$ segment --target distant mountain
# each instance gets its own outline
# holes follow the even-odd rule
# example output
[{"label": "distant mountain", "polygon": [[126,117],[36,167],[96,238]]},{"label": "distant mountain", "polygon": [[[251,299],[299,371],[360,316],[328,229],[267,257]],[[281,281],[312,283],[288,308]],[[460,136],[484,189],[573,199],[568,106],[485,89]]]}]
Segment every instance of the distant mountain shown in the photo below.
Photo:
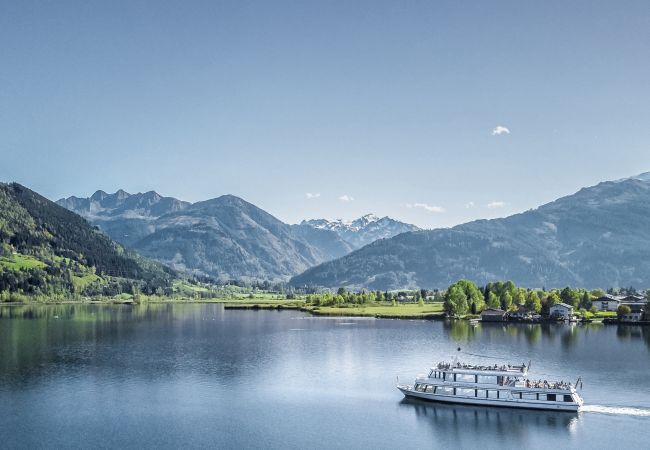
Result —
[{"label": "distant mountain", "polygon": [[151,283],[158,287],[169,286],[175,275],[173,270],[147,260],[117,244],[78,215],[56,204],[25,187],[16,183],[0,184],[0,291],[18,291],[45,295],[77,293],[83,294],[88,285],[106,286],[111,279],[121,279],[120,283],[130,287],[134,284]]},{"label": "distant mountain", "polygon": [[592,287],[628,286],[649,287],[650,281],[650,174],[643,174],[629,179],[601,183],[532,210],[501,219],[475,221],[448,229],[411,232],[375,242],[339,259],[319,265],[293,278],[292,283],[296,285],[346,286],[356,288],[388,289],[408,287],[443,288],[461,278],[467,278],[482,284],[496,280],[510,280],[529,287],[558,287],[568,285]]},{"label": "distant mountain", "polygon": [[317,229],[304,225],[288,225],[257,207],[231,194],[192,204],[152,192],[133,194],[120,190],[112,195],[99,190],[88,199],[72,197],[56,202],[85,217],[116,240],[146,256],[176,268],[224,280],[235,279],[253,279],[286,280],[312,266],[344,255],[352,251],[352,246],[340,238],[336,231]]},{"label": "distant mountain", "polygon": [[420,230],[418,227],[386,217],[380,218],[373,214],[368,214],[353,221],[344,221],[340,219],[332,221],[324,219],[303,220],[301,224],[317,229],[321,229],[334,231],[345,241],[351,245],[353,249],[358,249],[379,239],[389,238],[405,232]]},{"label": "distant mountain", "polygon": [[123,190],[119,190],[113,194],[108,194],[103,191],[99,190],[88,198],[70,197],[58,200],[56,203],[82,216],[98,226],[115,240],[127,246],[131,246],[141,239],[150,234],[154,229],[152,222],[162,215],[179,211],[184,209],[191,204],[171,197],[165,197],[153,191],[144,193],[130,194]]}]

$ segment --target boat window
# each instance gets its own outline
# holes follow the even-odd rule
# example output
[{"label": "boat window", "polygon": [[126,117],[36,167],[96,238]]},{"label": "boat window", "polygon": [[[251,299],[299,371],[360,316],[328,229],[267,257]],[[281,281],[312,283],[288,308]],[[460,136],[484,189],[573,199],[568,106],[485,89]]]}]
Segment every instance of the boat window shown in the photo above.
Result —
[{"label": "boat window", "polygon": [[434,392],[433,391],[433,386],[431,385],[427,385],[425,391],[425,392],[430,393]]},{"label": "boat window", "polygon": [[475,375],[463,374],[457,374],[456,379],[457,382],[465,382],[474,383],[475,381]]},{"label": "boat window", "polygon": [[556,394],[547,394],[547,400],[550,401],[556,401]]},{"label": "boat window", "polygon": [[564,402],[573,402],[572,396],[570,395],[564,395]]},{"label": "boat window", "polygon": [[537,400],[537,394],[535,393],[523,393],[522,395],[522,399],[527,400]]},{"label": "boat window", "polygon": [[446,395],[453,395],[453,388],[449,387],[437,387],[436,392],[437,394]]},{"label": "boat window", "polygon": [[498,398],[498,391],[494,390],[490,390],[486,391],[488,392],[487,398]]},{"label": "boat window", "polygon": [[475,396],[479,398],[483,398],[487,397],[487,393],[486,390],[481,389],[477,389],[475,395]]},{"label": "boat window", "polygon": [[474,389],[462,388],[457,388],[456,391],[456,395],[471,397],[474,397],[475,394]]},{"label": "boat window", "polygon": [[478,375],[478,383],[487,384],[496,384],[497,382],[497,378],[496,376]]},{"label": "boat window", "polygon": [[422,392],[424,390],[423,385],[418,383],[419,384],[416,384],[414,389],[416,390],[414,391]]}]

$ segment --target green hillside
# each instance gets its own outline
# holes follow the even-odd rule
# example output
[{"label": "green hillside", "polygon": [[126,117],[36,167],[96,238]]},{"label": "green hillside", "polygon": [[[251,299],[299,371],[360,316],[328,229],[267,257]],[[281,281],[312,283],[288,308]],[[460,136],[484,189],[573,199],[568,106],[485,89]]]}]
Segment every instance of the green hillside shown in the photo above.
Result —
[{"label": "green hillside", "polygon": [[148,260],[126,250],[90,224],[86,220],[17,183],[0,184],[0,300],[9,300],[21,295],[34,295],[63,297],[113,295],[138,291],[147,294],[169,292],[176,275],[173,270]]}]

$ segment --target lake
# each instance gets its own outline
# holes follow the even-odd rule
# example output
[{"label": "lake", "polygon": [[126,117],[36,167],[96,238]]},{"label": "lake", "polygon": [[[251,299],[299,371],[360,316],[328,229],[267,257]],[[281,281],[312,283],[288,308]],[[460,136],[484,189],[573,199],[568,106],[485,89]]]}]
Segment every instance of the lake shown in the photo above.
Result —
[{"label": "lake", "polygon": [[[464,448],[568,448],[647,448],[650,437],[650,327],[603,325],[568,325],[482,324],[473,328],[466,322],[419,321],[313,317],[297,311],[264,311],[224,310],[220,304],[152,304],[135,306],[103,305],[0,306],[0,410],[3,414],[0,439],[3,448],[169,448],[192,447],[301,449],[308,448],[437,448],[457,446]],[[450,360],[460,346],[464,360],[487,363],[474,354],[515,363],[532,361],[531,377],[573,380],[582,375],[585,410],[577,414],[439,405],[405,400],[395,387],[396,376],[407,382],[439,360]]]}]

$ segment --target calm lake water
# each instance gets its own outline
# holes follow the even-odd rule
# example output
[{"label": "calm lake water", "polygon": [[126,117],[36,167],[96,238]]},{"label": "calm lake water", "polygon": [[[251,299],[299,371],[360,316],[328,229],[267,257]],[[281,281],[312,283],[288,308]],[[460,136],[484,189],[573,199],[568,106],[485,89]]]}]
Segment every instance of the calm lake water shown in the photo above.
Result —
[{"label": "calm lake water", "polygon": [[[650,328],[628,326],[576,325],[480,325],[474,328],[465,323],[312,317],[295,311],[224,311],[220,304],[182,305],[102,306],[91,305],[29,306],[0,307],[0,446],[4,448],[166,448],[209,447],[232,448],[433,448],[455,446],[463,448],[567,448],[647,448],[650,437]],[[516,364],[532,359],[532,376],[539,378],[563,378],[574,381],[580,374],[584,381],[585,411],[577,414],[450,406],[404,400],[395,386],[396,376],[409,381],[436,361],[450,358],[459,346],[467,353],[499,357]]]}]

